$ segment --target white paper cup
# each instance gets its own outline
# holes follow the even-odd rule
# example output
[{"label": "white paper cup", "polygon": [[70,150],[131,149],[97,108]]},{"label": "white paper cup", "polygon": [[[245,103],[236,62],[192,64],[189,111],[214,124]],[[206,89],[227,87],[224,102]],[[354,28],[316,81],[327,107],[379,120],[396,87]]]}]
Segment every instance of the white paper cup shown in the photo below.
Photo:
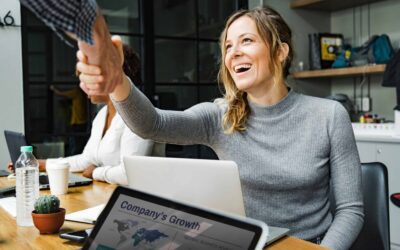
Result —
[{"label": "white paper cup", "polygon": [[396,136],[400,136],[400,111],[396,110],[395,109],[394,114],[395,119],[394,134]]},{"label": "white paper cup", "polygon": [[46,162],[46,173],[47,171],[50,186],[50,190],[52,195],[57,195],[66,194],[68,191],[69,173],[69,169],[70,167],[68,162],[62,159],[48,159]]}]

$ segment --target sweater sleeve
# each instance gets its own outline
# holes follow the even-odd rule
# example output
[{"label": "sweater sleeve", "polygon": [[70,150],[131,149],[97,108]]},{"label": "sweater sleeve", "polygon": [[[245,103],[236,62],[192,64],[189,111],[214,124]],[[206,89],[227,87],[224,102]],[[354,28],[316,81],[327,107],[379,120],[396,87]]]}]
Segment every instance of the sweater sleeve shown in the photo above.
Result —
[{"label": "sweater sleeve", "polygon": [[153,146],[153,141],[143,139],[130,131],[126,126],[121,136],[120,147],[120,160],[118,165],[109,165],[98,167],[94,170],[93,175],[93,179],[103,181],[110,183],[122,185],[126,185],[127,183],[126,175],[125,170],[123,163],[123,157],[126,156],[132,155],[147,156],[151,154]]},{"label": "sweater sleeve", "polygon": [[219,110],[216,104],[210,103],[204,103],[198,104],[184,111],[173,111],[156,109],[152,104],[132,83],[130,95],[125,100],[117,102],[113,100],[115,106],[122,118],[130,129],[143,138],[151,139],[160,142],[164,142],[183,145],[200,144],[209,145],[214,133],[218,130],[218,116]]},{"label": "sweater sleeve", "polygon": [[331,146],[330,153],[330,162],[331,186],[336,202],[336,207],[333,221],[324,238],[321,245],[337,250],[342,250],[349,249],[357,237],[363,225],[363,201],[361,181],[361,166],[358,153],[352,128],[348,113],[340,104],[336,104],[334,111],[333,119],[329,126],[329,134]]}]

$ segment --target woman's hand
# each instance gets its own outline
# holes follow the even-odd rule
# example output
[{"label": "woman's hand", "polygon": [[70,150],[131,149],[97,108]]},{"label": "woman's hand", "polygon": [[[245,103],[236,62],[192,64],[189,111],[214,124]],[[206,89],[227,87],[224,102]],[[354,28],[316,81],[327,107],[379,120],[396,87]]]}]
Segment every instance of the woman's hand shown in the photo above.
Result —
[{"label": "woman's hand", "polygon": [[8,171],[11,173],[15,173],[15,169],[12,162],[9,162],[7,166]]},{"label": "woman's hand", "polygon": [[46,171],[46,160],[42,159],[38,159],[39,167],[39,171],[44,172]]},{"label": "woman's hand", "polygon": [[88,166],[87,166],[83,172],[83,174],[82,175],[87,178],[93,179],[93,172],[96,168],[96,166],[92,164]]},{"label": "woman's hand", "polygon": [[[39,167],[39,171],[46,171],[46,160],[40,159],[38,159]],[[15,173],[15,168],[12,162],[9,162],[7,167],[9,172],[11,173]]]},{"label": "woman's hand", "polygon": [[[108,83],[116,84],[115,88],[110,92],[108,92],[114,100],[119,101],[123,100],[129,95],[131,86],[129,80],[124,74],[122,65],[123,63],[123,59],[120,65],[113,72],[118,75],[114,80],[112,75],[105,73],[100,66],[92,65],[88,63],[88,58],[81,49],[77,53],[78,62],[76,66],[76,69],[79,74],[80,82],[80,86],[84,92],[89,95],[98,95],[100,89],[105,85],[110,84]],[[112,36],[112,42],[114,46],[117,50],[120,57],[123,58],[123,45],[120,36]],[[118,77],[122,73],[122,78]]]},{"label": "woman's hand", "polygon": [[90,88],[94,90],[95,89],[99,87],[103,82],[104,81],[104,77],[102,74],[101,69],[99,66],[93,65],[89,65],[88,62],[87,58],[80,49],[77,53],[78,63],[76,64],[76,68],[79,73],[80,85],[81,89],[85,92],[90,96],[92,92]]},{"label": "woman's hand", "polygon": [[77,71],[79,72],[80,86],[85,93],[89,95],[100,95],[109,94],[114,91],[115,88],[123,83],[124,73],[122,67],[124,60],[122,45],[122,39],[118,36],[113,36],[110,41],[108,36],[103,37],[97,36],[95,31],[94,38],[96,43],[92,46],[84,43],[78,43],[80,51],[78,51],[77,56],[79,61],[76,66]]}]

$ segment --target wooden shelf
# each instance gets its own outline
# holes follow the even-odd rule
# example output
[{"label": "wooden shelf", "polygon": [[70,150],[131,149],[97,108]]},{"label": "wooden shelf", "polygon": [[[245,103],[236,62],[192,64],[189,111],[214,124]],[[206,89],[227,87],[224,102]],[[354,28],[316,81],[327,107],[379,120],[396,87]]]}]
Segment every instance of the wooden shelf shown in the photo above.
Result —
[{"label": "wooden shelf", "polygon": [[386,65],[384,64],[379,64],[377,65],[369,65],[353,67],[342,68],[334,69],[328,69],[318,70],[306,71],[294,72],[290,75],[296,79],[319,78],[333,77],[337,77],[354,76],[366,74],[375,74],[382,73],[385,71]]},{"label": "wooden shelf", "polygon": [[335,11],[358,6],[367,4],[382,1],[386,1],[384,0],[292,0],[290,7],[294,9],[298,8],[299,9],[310,9],[326,11]]}]

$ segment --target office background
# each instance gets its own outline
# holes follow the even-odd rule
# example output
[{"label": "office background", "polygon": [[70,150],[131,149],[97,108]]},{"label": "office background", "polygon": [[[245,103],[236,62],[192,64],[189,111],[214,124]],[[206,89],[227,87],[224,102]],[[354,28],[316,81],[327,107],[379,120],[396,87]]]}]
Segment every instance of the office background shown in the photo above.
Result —
[{"label": "office background", "polygon": [[[141,88],[158,107],[182,110],[198,102],[211,100],[220,95],[215,80],[219,54],[217,41],[218,35],[225,19],[232,11],[244,7],[252,8],[264,4],[270,5],[278,10],[288,22],[292,29],[296,53],[294,69],[301,60],[308,67],[308,34],[318,32],[343,33],[345,38],[357,46],[366,41],[369,35],[387,33],[390,37],[395,48],[399,47],[400,33],[396,16],[400,9],[400,1],[389,0],[331,12],[289,8],[291,0],[252,0],[248,1],[234,0],[207,1],[191,0],[117,1],[99,0],[99,4],[103,8],[112,32],[121,35],[125,41],[138,51],[142,59],[144,72],[142,76],[146,83]],[[83,132],[75,132],[68,129],[69,101],[56,95],[48,89],[51,84],[65,91],[75,86],[78,80],[74,77],[75,51],[64,44],[25,10],[20,11],[20,6],[18,0],[2,0],[0,6],[1,19],[10,11],[18,26],[24,27],[0,27],[0,74],[1,90],[0,130],[8,129],[25,132],[30,142],[38,144],[49,143],[56,143],[53,147],[61,147],[64,154],[69,154],[69,137],[87,138],[90,131],[90,120],[98,109],[87,102],[87,125]],[[393,119],[392,109],[395,104],[395,89],[380,87],[381,75],[367,76],[367,84],[361,85],[362,78],[318,79],[297,80],[289,79],[290,85],[300,92],[316,96],[324,97],[337,93],[345,93],[352,97],[355,89],[360,93],[361,88],[372,97],[372,112],[385,116],[388,120]],[[170,156],[212,158],[216,156],[205,147],[180,147],[171,145],[168,149]],[[3,169],[9,157],[3,136],[0,136],[0,164]]]},{"label": "office background", "polygon": [[[265,4],[271,6],[281,13],[292,29],[296,55],[292,68],[298,71],[300,62],[308,69],[308,34],[326,32],[343,34],[345,41],[359,47],[372,35],[388,34],[394,48],[398,49],[400,45],[400,33],[398,15],[400,8],[400,0],[363,0],[364,4],[349,8],[327,11],[302,8],[296,9],[290,8],[291,0],[121,0],[117,1],[105,0],[98,0],[109,23],[112,32],[121,35],[125,41],[138,51],[142,60],[144,85],[140,87],[156,106],[163,108],[182,110],[198,102],[211,100],[219,95],[215,80],[219,54],[217,39],[226,17],[234,10],[244,7],[251,8]],[[71,148],[70,138],[83,139],[89,135],[91,120],[97,109],[86,100],[87,122],[84,131],[71,131],[69,127],[69,109],[70,101],[51,92],[49,88],[51,84],[62,90],[70,89],[77,85],[77,80],[74,76],[75,51],[64,44],[51,32],[26,11],[21,12],[18,0],[0,0],[0,22],[8,15],[12,15],[15,26],[0,26],[0,133],[7,129],[26,133],[29,140],[42,148],[42,152],[61,153],[68,155]],[[298,92],[321,97],[342,93],[347,94],[353,102],[365,97],[372,101],[369,112],[377,114],[389,120],[393,120],[393,109],[396,99],[394,88],[385,88],[381,86],[382,74],[360,74],[355,76],[302,79],[289,78],[288,83]],[[372,137],[360,141],[361,135],[356,133],[357,144],[362,162],[377,161],[383,162],[388,168],[390,193],[398,192],[400,188],[397,179],[400,173],[398,168],[400,143],[399,139],[377,140]],[[167,153],[171,156],[205,158],[214,158],[213,152],[204,147],[194,146],[184,147],[169,145]],[[398,223],[400,212],[398,208],[390,205],[392,249],[400,249],[400,227]],[[0,169],[5,169],[9,158],[4,136],[0,135]],[[59,152],[51,152],[56,148]]]}]

